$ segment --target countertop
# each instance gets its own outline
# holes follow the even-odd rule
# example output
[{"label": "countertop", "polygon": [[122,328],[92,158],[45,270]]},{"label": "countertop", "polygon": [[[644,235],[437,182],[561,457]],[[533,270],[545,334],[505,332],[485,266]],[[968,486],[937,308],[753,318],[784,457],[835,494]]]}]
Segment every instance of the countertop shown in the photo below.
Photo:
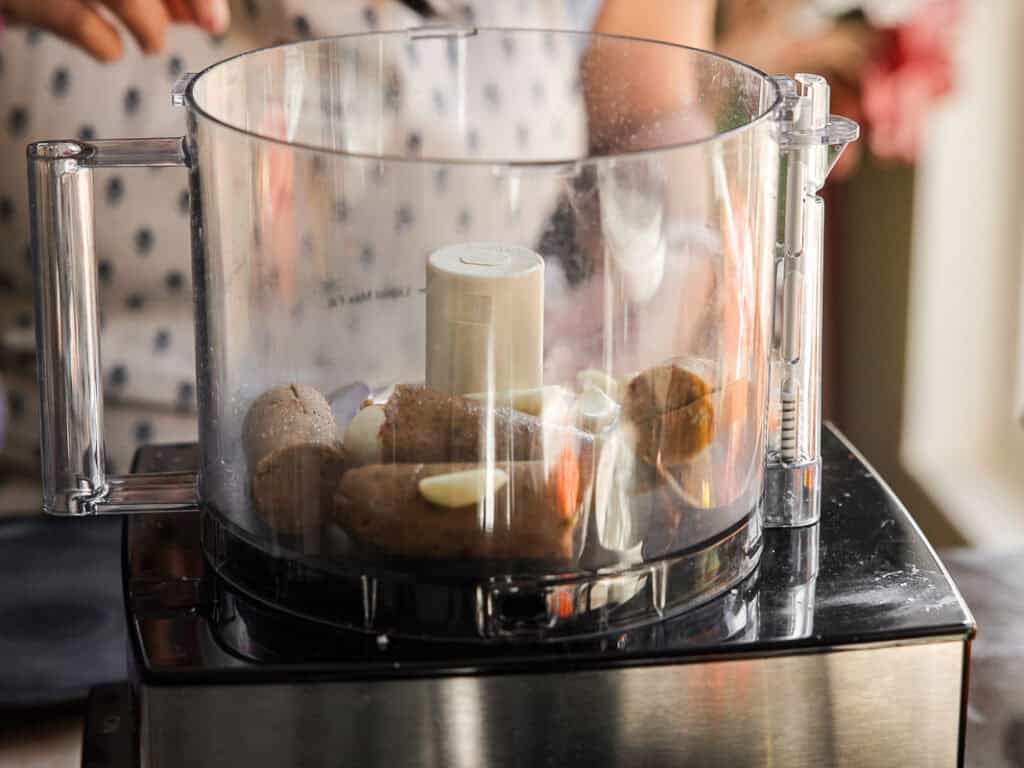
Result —
[{"label": "countertop", "polygon": [[972,648],[966,736],[966,765],[972,768],[1024,768],[1024,610],[1024,552],[995,553],[965,548],[940,552],[942,558],[974,615],[978,629]]}]

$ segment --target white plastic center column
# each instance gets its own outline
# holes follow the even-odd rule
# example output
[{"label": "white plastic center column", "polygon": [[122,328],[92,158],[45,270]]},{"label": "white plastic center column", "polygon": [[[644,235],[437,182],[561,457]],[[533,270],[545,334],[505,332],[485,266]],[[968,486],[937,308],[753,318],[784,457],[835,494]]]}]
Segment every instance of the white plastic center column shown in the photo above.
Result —
[{"label": "white plastic center column", "polygon": [[542,387],[543,362],[544,265],[542,257],[528,248],[494,243],[465,243],[443,247],[429,256],[427,273],[426,362],[426,385],[434,389],[454,394]]}]

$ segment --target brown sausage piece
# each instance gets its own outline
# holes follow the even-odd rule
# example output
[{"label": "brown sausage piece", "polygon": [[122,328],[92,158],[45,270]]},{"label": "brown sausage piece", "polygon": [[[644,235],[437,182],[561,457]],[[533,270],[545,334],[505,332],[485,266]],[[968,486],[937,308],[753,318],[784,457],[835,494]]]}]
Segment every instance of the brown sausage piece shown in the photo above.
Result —
[{"label": "brown sausage piece", "polygon": [[[419,386],[398,385],[385,405],[385,423],[381,429],[382,455],[385,461],[406,462],[478,462],[484,450],[486,408],[481,402]],[[497,408],[493,410],[494,442],[499,459],[528,460],[537,446],[542,424],[537,418],[506,408]]]},{"label": "brown sausage piece", "polygon": [[478,468],[478,464],[454,463],[432,464],[375,464],[346,471],[335,495],[334,518],[360,544],[391,555],[420,558],[513,558],[567,561],[573,557],[574,527],[580,516],[579,468],[561,462],[545,469],[543,462],[525,462],[502,466],[509,472],[509,481],[495,493],[492,508],[482,502],[454,509],[432,504],[420,495],[417,484],[426,477]]},{"label": "brown sausage piece", "polygon": [[624,417],[633,425],[637,453],[647,461],[657,464],[674,464],[690,460],[710,443],[714,433],[714,409],[711,402],[711,390],[701,377],[675,364],[665,364],[640,373],[629,382],[623,404]]},{"label": "brown sausage piece", "polygon": [[272,528],[279,532],[296,536],[307,530],[318,528],[328,519],[333,500],[333,493],[343,472],[342,452],[337,445],[306,443],[286,447],[271,453],[259,461],[252,476],[252,493],[257,511]]},{"label": "brown sausage piece", "polygon": [[565,446],[570,446],[582,454],[592,442],[593,437],[571,426],[545,423],[538,417],[502,407],[489,411],[485,402],[440,392],[422,386],[398,385],[385,405],[385,422],[380,431],[383,462],[416,463],[476,462],[484,460],[488,438],[492,430],[496,462],[550,460]]},{"label": "brown sausage piece", "polygon": [[287,535],[299,535],[305,530],[320,526],[328,516],[334,492],[343,469],[336,423],[328,402],[318,390],[303,384],[290,384],[276,387],[264,393],[253,402],[243,423],[243,446],[250,472],[252,496],[256,510],[272,528]]}]

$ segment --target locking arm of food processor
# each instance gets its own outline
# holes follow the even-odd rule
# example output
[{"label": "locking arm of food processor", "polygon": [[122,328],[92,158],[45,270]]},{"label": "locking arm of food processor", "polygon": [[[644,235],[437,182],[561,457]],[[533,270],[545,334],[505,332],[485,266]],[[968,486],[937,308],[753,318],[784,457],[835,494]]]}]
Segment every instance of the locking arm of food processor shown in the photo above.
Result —
[{"label": "locking arm of food processor", "polygon": [[103,392],[100,362],[94,231],[92,169],[100,167],[185,166],[186,160],[182,137],[93,141],[43,141],[27,147],[32,253],[35,285],[36,327],[41,404],[41,456],[44,511],[55,514],[72,515],[192,508],[195,503],[195,477],[193,473],[117,476],[107,476],[103,440]]},{"label": "locking arm of food processor", "polygon": [[781,96],[777,114],[782,169],[779,193],[782,199],[776,255],[774,332],[772,349],[765,526],[788,527],[816,523],[820,514],[820,479],[822,286],[824,203],[817,193],[845,147],[859,136],[859,125],[848,119],[830,114],[830,87],[822,76],[798,73],[794,78],[774,77]]}]

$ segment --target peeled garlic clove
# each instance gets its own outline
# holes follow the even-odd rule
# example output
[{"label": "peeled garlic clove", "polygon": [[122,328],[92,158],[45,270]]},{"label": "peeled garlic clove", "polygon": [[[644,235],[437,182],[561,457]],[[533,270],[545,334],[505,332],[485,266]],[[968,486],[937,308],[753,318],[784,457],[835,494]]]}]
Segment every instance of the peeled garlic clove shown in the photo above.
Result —
[{"label": "peeled garlic clove", "polygon": [[[506,390],[493,393],[493,400],[497,405],[510,407],[514,410],[539,417],[549,403],[555,403],[566,394],[564,389],[556,384],[534,388]],[[492,394],[487,392],[481,392],[464,395],[468,398],[484,402],[490,401]]]},{"label": "peeled garlic clove", "polygon": [[346,457],[353,464],[370,464],[379,462],[382,456],[381,439],[380,432],[386,420],[385,407],[378,405],[370,405],[359,410],[348,424],[343,437],[343,445]]},{"label": "peeled garlic clove", "polygon": [[596,387],[588,385],[577,400],[576,405],[576,417],[577,425],[583,430],[594,433],[600,432],[616,421],[621,407],[602,390]]},{"label": "peeled garlic clove", "polygon": [[603,371],[595,369],[585,369],[576,374],[577,385],[581,391],[585,391],[589,387],[593,387],[599,389],[616,402],[619,402],[621,398],[621,389],[619,381],[609,374]]},{"label": "peeled garlic clove", "polygon": [[418,490],[421,496],[432,504],[449,508],[457,508],[472,505],[501,489],[508,481],[508,473],[499,469],[480,468],[433,476],[421,480],[418,485]]}]

